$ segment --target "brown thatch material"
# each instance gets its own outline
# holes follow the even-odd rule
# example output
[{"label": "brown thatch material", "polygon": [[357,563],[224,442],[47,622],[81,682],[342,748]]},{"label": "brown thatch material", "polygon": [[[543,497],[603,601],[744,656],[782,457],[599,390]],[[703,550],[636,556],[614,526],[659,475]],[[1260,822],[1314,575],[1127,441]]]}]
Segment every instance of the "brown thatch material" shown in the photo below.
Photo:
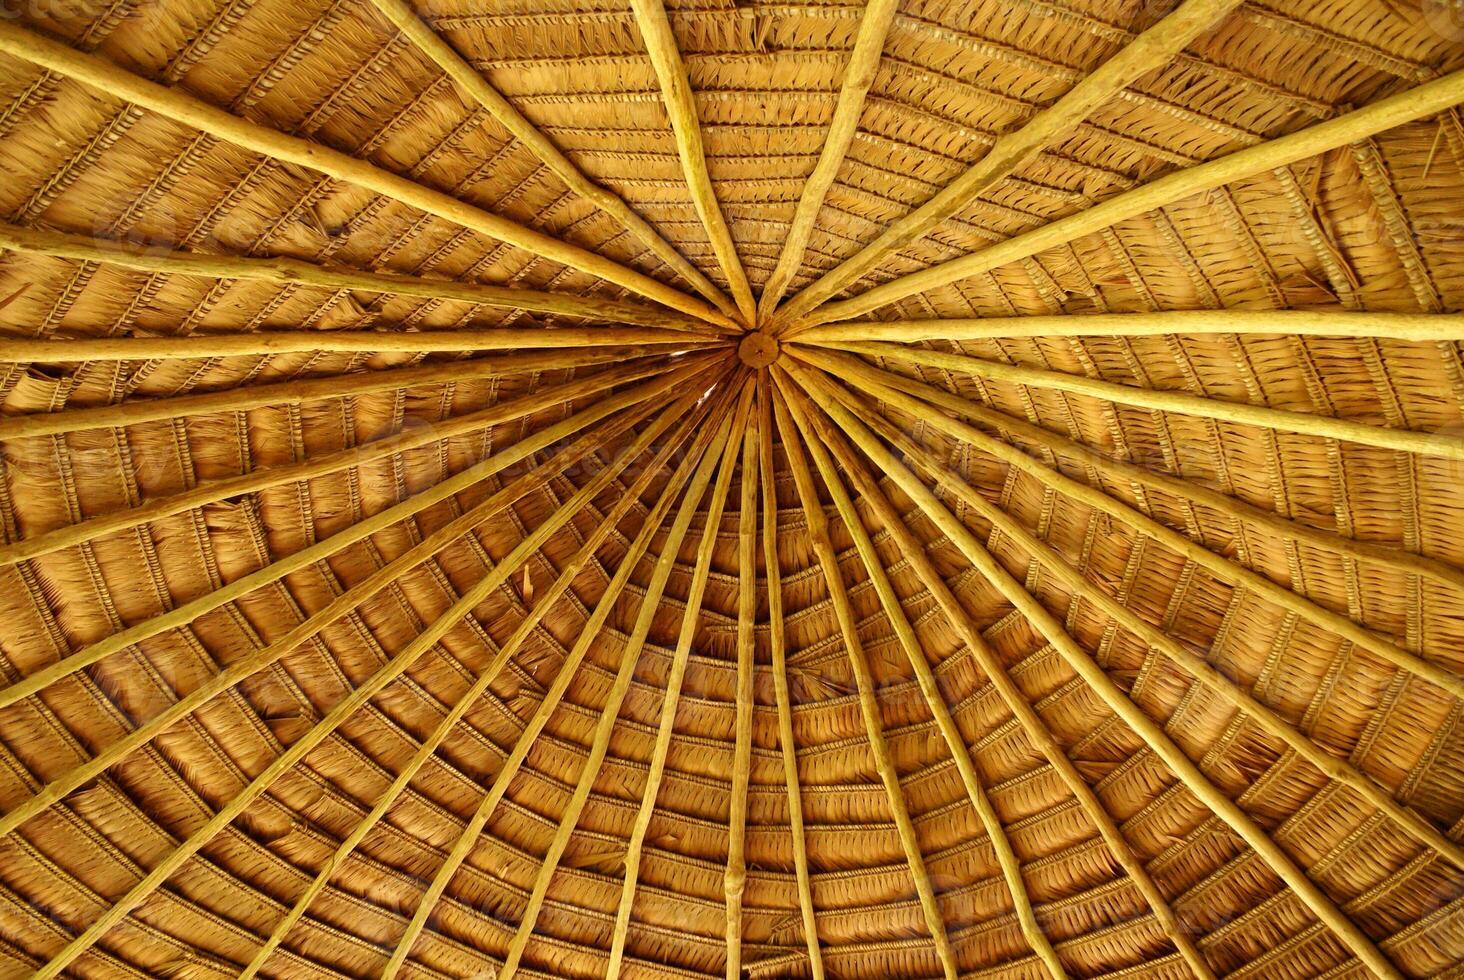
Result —
[{"label": "brown thatch material", "polygon": [[1160,0],[521,0],[483,5],[453,0],[104,0],[9,7],[0,29],[0,390],[0,977],[1211,978],[1464,977],[1464,120],[1464,16],[1455,0]]}]

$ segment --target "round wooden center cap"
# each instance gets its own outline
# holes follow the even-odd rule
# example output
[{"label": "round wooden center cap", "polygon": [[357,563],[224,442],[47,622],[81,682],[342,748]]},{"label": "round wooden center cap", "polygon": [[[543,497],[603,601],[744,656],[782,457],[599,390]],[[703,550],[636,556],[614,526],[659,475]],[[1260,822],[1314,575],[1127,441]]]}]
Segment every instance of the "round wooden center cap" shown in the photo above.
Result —
[{"label": "round wooden center cap", "polygon": [[761,332],[754,332],[745,336],[739,346],[738,353],[742,362],[753,368],[762,368],[772,364],[778,359],[780,352],[779,345],[776,339],[769,335]]}]

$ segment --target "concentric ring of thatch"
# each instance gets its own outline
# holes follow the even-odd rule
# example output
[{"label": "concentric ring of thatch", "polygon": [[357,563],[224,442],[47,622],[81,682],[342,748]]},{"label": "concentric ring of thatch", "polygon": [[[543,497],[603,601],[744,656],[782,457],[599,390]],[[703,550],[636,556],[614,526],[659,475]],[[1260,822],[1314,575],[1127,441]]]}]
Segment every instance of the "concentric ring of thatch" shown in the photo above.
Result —
[{"label": "concentric ring of thatch", "polygon": [[1464,16],[1447,0],[1302,3],[867,0],[476,4],[397,0],[55,0],[0,22],[0,286],[4,539],[0,546],[0,976],[159,977],[1464,977],[1464,316]]}]

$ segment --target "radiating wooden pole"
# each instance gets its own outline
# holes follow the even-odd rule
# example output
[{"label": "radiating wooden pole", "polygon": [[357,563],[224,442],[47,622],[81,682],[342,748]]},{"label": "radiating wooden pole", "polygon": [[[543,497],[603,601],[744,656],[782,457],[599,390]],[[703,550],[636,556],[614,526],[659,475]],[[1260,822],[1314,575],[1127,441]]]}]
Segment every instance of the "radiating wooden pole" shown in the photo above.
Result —
[{"label": "radiating wooden pole", "polygon": [[[902,392],[884,389],[881,395],[962,440],[1012,465],[1077,501],[1100,510],[1156,540],[1169,549],[1193,561],[1233,587],[1246,589],[1274,604],[1443,689],[1457,697],[1464,697],[1464,677],[1449,667],[1417,656],[1369,629],[1222,556],[1086,483],[1073,479],[1015,447],[941,413],[930,413],[927,405]],[[853,372],[862,379],[864,372]]]},{"label": "radiating wooden pole", "polygon": [[[525,417],[558,404],[568,404],[609,389],[667,371],[665,361],[640,360],[587,375],[556,386],[548,387],[472,412],[438,421],[431,425],[400,429],[355,447],[292,464],[266,467],[234,476],[201,481],[191,488],[169,495],[145,499],[136,506],[107,512],[33,536],[0,545],[0,566],[12,564],[188,511],[214,502],[335,473],[416,448]],[[689,355],[686,367],[706,369],[717,362],[702,355]]]},{"label": "radiating wooden pole", "polygon": [[1137,485],[1209,507],[1229,519],[1252,523],[1289,539],[1304,542],[1320,549],[1411,575],[1418,575],[1442,585],[1464,591],[1464,568],[1377,542],[1360,540],[1297,521],[1195,482],[1120,460],[1022,419],[909,377],[879,369],[853,356],[805,349],[798,357],[855,383],[868,392],[881,387],[912,394],[954,416],[972,420],[1093,469],[1121,484]]},{"label": "radiating wooden pole", "polygon": [[658,79],[693,206],[710,238],[711,246],[730,288],[732,296],[745,324],[752,325],[756,318],[756,304],[734,242],[717,199],[707,166],[699,118],[691,85],[663,0],[630,0],[637,24]]},{"label": "radiating wooden pole", "polygon": [[662,546],[638,609],[636,621],[622,654],[620,664],[596,725],[590,749],[571,797],[561,813],[556,832],[539,867],[523,916],[510,944],[499,976],[501,980],[513,980],[534,930],[550,884],[586,804],[609,748],[623,702],[630,688],[641,653],[660,606],[660,600],[675,564],[684,538],[718,466],[722,452],[737,426],[746,422],[728,412],[718,425],[716,437],[701,459]]},{"label": "radiating wooden pole", "polygon": [[810,237],[829,189],[833,184],[858,128],[868,90],[875,80],[885,39],[897,9],[897,0],[868,0],[864,8],[854,46],[843,69],[840,89],[823,147],[814,169],[806,181],[792,221],[788,228],[775,268],[765,283],[759,299],[759,317],[765,321],[771,318],[788,286],[799,270]]},{"label": "radiating wooden pole", "polygon": [[1149,389],[934,350],[887,344],[841,342],[830,346],[860,354],[939,368],[989,379],[1066,392],[1137,407],[1338,440],[1402,451],[1464,461],[1464,437],[1373,425],[1348,419],[1221,400],[1177,391]]},{"label": "radiating wooden pole", "polygon": [[[757,513],[757,434],[755,422],[741,426],[741,466],[738,535],[738,595],[734,746],[728,828],[728,854],[724,882],[727,951],[726,980],[740,980],[742,975],[743,899],[746,882],[746,824],[752,760],[752,726],[755,691],[754,676],[755,644]],[[750,414],[756,379],[748,378],[741,410],[745,421]]]},{"label": "radiating wooden pole", "polygon": [[1189,167],[1002,242],[872,288],[851,299],[824,305],[789,330],[790,337],[804,324],[851,319],[908,296],[969,277],[1061,245],[1193,195],[1361,141],[1377,133],[1438,113],[1464,101],[1464,69],[1337,117],[1208,162]]},{"label": "radiating wooden pole", "polygon": [[451,331],[290,331],[151,337],[76,337],[64,339],[0,338],[0,363],[64,363],[88,361],[173,360],[295,353],[334,352],[372,353],[385,352],[413,353],[499,351],[645,345],[671,345],[680,350],[696,349],[714,343],[699,334],[648,328],[610,326],[593,328],[510,328]]},{"label": "radiating wooden pole", "polygon": [[808,532],[823,573],[857,685],[860,709],[875,767],[879,773],[918,896],[919,903],[946,980],[957,980],[958,970],[935,892],[920,849],[918,838],[904,798],[898,772],[883,735],[881,718],[873,679],[857,629],[857,623],[828,533],[826,518],[805,456],[783,398],[775,398],[775,411],[783,445],[808,524]]},{"label": "radiating wooden pole", "polygon": [[[538,487],[549,477],[562,471],[604,445],[649,414],[651,406],[645,402],[596,427],[546,461],[441,528],[334,599],[322,609],[306,618],[275,642],[238,659],[86,762],[76,766],[0,816],[1,837],[146,745],[163,732],[222,693],[315,639],[322,630],[401,578]],[[672,417],[669,413],[646,429],[663,431]],[[673,410],[683,414],[689,406],[677,404]]]},{"label": "radiating wooden pole", "polygon": [[237,279],[336,290],[447,300],[475,305],[671,329],[716,336],[726,332],[689,315],[646,304],[579,295],[428,278],[323,265],[289,257],[261,257],[209,254],[136,245],[126,242],[0,223],[0,248],[85,262],[101,263],[141,272],[225,280]]},{"label": "radiating wooden pole", "polygon": [[[955,518],[940,500],[858,419],[832,399],[825,407],[854,443],[920,507],[971,563],[1052,645],[1064,661],[1143,742],[1166,764],[1188,790],[1246,842],[1327,927],[1378,977],[1401,980],[1402,975],[1366,936],[1237,803],[1213,784],[1158,723],[1141,710],[1074,639],[1060,622],[988,552],[966,525]],[[808,376],[795,366],[793,370],[800,380]]]},{"label": "radiating wooden pole", "polygon": [[812,894],[805,835],[795,737],[792,725],[791,698],[787,676],[781,569],[778,551],[778,509],[773,441],[773,394],[768,373],[762,370],[759,379],[759,467],[762,486],[765,589],[768,604],[769,638],[781,755],[788,798],[789,825],[799,906],[812,980],[826,980]]},{"label": "radiating wooden pole", "polygon": [[799,341],[811,344],[847,341],[880,341],[902,343],[945,340],[954,342],[1027,337],[1140,337],[1182,335],[1281,335],[1370,338],[1424,342],[1464,340],[1464,314],[1455,314],[1293,310],[1222,309],[1164,312],[885,321],[851,320],[812,327],[798,334]]},{"label": "radiating wooden pole", "polygon": [[971,758],[970,749],[955,722],[924,651],[893,588],[883,562],[844,485],[837,466],[821,435],[812,425],[808,396],[795,384],[781,384],[791,414],[855,546],[887,618],[911,666],[925,702],[951,754],[965,792],[985,832],[1010,895],[1020,930],[1031,951],[1041,960],[1052,980],[1066,980],[1067,975],[1053,946],[1038,923],[1017,856]]},{"label": "radiating wooden pole", "polygon": [[0,708],[39,691],[64,676],[158,634],[185,625],[209,611],[283,578],[461,491],[621,409],[646,400],[667,390],[667,379],[663,378],[605,399],[498,452],[479,463],[349,527],[210,592],[102,639],[0,690]]},{"label": "radiating wooden pole", "polygon": [[1187,0],[1076,84],[1055,103],[1037,113],[1025,125],[997,139],[985,156],[918,208],[889,224],[879,237],[793,298],[778,315],[780,320],[791,320],[806,314],[876,268],[898,250],[919,239],[975,201],[981,195],[1036,158],[1044,148],[1065,137],[1091,113],[1144,74],[1167,63],[1189,43],[1241,4],[1239,0]]},{"label": "radiating wooden pole", "polygon": [[531,371],[610,364],[655,353],[646,347],[616,349],[572,350],[533,355],[505,355],[406,368],[394,368],[318,378],[243,386],[200,394],[123,401],[116,404],[0,417],[0,440],[14,440],[101,428],[126,426],[190,416],[289,405],[427,385],[496,378]]},{"label": "radiating wooden pole", "polygon": [[626,851],[622,885],[612,936],[609,960],[604,980],[618,980],[629,930],[645,838],[653,816],[675,726],[677,710],[711,568],[711,563],[736,461],[737,439],[732,437],[725,445],[716,481],[714,485],[688,591],[680,630],[666,682],[656,736],[640,805],[633,823]]},{"label": "radiating wooden pole", "polygon": [[888,533],[903,559],[907,561],[933,597],[982,674],[986,677],[1035,748],[1044,755],[1095,827],[1105,844],[1153,911],[1161,927],[1198,980],[1215,980],[1215,975],[1183,925],[1114,820],[1067,753],[1007,671],[914,534],[863,465],[830,427],[833,423],[820,417],[813,420],[828,448]]},{"label": "radiating wooden pole", "polygon": [[[245,811],[247,807],[386,686],[400,676],[507,580],[516,569],[505,563],[495,566],[388,662],[338,702],[319,722],[292,744],[202,826],[148,871],[146,875],[33,975],[41,980],[55,977],[165,883],[187,861]],[[551,474],[541,477],[541,483],[553,478]]]},{"label": "radiating wooden pole", "polygon": [[94,55],[84,53],[11,22],[0,22],[0,50],[84,85],[108,99],[126,101],[234,145],[362,187],[552,261],[559,262],[710,322],[726,323],[724,315],[706,303],[625,266],[328,147],[248,121],[175,88],[160,85]]},{"label": "radiating wooden pole", "polygon": [[[421,744],[377,802],[319,869],[314,878],[273,931],[240,975],[240,980],[253,978],[342,866],[410,784],[415,775],[430,761],[440,746],[520,648],[521,641],[504,645]],[[625,449],[614,463],[603,468],[528,536],[500,564],[522,568],[529,558],[614,480],[678,419],[692,407],[695,399],[687,395],[668,408]],[[689,417],[624,493],[614,515],[622,515],[689,432]],[[571,582],[563,573],[525,618],[537,625],[550,606],[560,598]],[[607,523],[598,528],[580,549],[584,564],[615,525]],[[530,635],[521,625],[515,637]]]},{"label": "radiating wooden pole", "polygon": [[[921,468],[934,475],[939,483],[1022,545],[1033,558],[1052,571],[1057,578],[1147,644],[1166,655],[1191,676],[1332,779],[1347,785],[1419,842],[1460,869],[1464,869],[1464,848],[1414,811],[1396,801],[1389,792],[1345,760],[1326,751],[1298,729],[1168,633],[1152,625],[1106,591],[1097,587],[1052,548],[1012,517],[948,472],[926,451],[865,405],[825,378],[812,382],[866,420],[867,424],[912,459],[921,460]],[[945,416],[928,412],[921,416],[927,424],[990,453],[985,436],[977,440],[959,424],[948,425]],[[1173,549],[1176,543],[1148,527],[1141,515],[1114,516]],[[889,402],[904,411],[921,408],[919,402],[892,391]],[[1058,474],[1040,478],[1057,492],[1072,493],[1066,477]],[[1079,498],[1083,504],[1097,506],[1092,500]]]},{"label": "radiating wooden pole", "polygon": [[[563,697],[573,677],[615,607],[640,557],[644,554],[683,487],[691,477],[692,470],[710,443],[716,429],[710,424],[702,424],[696,432],[688,452],[679,463],[621,561],[531,719],[524,728],[475,811],[440,865],[392,952],[383,971],[381,980],[391,980],[402,967],[446,888],[474,846],[529,751]],[[522,625],[504,646],[521,644],[537,623],[537,618]],[[577,559],[581,566],[593,556],[593,550],[582,549]],[[614,528],[619,516],[598,525],[607,534]],[[566,587],[573,577],[569,568],[560,576]],[[619,502],[628,507],[638,498],[628,495]],[[534,608],[547,611],[548,596]]]},{"label": "radiating wooden pole", "polygon": [[585,175],[552,140],[529,120],[442,37],[420,18],[407,0],[370,0],[380,13],[423,53],[441,68],[466,95],[486,110],[573,192],[603,210],[704,296],[730,317],[736,314],[735,308],[708,278],[683,256],[621,198]]}]

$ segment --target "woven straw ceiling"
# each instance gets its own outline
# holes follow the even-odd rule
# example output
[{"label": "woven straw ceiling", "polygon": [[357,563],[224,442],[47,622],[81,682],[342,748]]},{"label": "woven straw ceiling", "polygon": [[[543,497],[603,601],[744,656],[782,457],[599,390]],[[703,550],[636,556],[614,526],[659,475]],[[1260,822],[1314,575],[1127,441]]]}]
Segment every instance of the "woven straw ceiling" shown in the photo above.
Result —
[{"label": "woven straw ceiling", "polygon": [[1464,15],[1452,0],[868,0],[491,0],[32,0],[0,19],[0,438],[7,466],[0,488],[0,977],[1175,978],[1464,977],[1464,316]]}]

